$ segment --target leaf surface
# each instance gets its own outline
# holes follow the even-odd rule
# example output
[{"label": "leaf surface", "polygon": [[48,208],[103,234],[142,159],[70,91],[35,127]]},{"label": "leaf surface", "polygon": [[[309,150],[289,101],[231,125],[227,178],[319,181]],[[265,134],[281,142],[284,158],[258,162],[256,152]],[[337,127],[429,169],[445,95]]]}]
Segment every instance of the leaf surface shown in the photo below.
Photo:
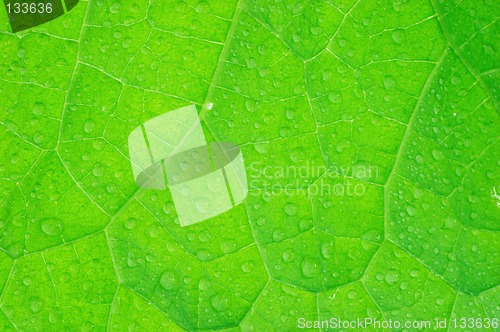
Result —
[{"label": "leaf surface", "polygon": [[[298,320],[361,319],[430,321],[465,317],[498,319],[500,271],[499,234],[498,53],[498,3],[486,1],[285,1],[132,1],[82,1],[63,17],[19,34],[0,32],[0,136],[1,148],[0,187],[0,330],[48,330],[56,325],[59,330],[272,330],[289,331],[298,328]],[[207,139],[240,144],[245,161],[250,192],[244,204],[205,222],[180,228],[169,191],[144,190],[135,185],[128,153],[127,138],[132,130],[149,119],[190,104],[197,104]],[[0,29],[8,31],[7,14],[0,10]]]}]

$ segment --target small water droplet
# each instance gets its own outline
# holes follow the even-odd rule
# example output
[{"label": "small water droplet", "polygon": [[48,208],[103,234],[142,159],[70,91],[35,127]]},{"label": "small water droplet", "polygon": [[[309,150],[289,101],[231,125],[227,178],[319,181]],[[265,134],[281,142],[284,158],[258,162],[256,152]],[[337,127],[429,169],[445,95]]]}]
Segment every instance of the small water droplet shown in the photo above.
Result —
[{"label": "small water droplet", "polygon": [[397,44],[402,44],[405,40],[405,35],[403,30],[399,29],[394,31],[393,30],[392,37],[393,41]]},{"label": "small water droplet", "polygon": [[284,261],[284,262],[288,263],[293,261],[296,257],[294,250],[289,248],[284,251],[282,256]]},{"label": "small water droplet", "polygon": [[126,220],[124,224],[125,228],[129,229],[129,230],[134,228],[136,225],[136,221],[138,221],[134,218],[130,218]]},{"label": "small water droplet", "polygon": [[38,313],[43,310],[43,308],[44,304],[42,299],[36,296],[31,298],[31,302],[30,303],[32,312],[34,313]]},{"label": "small water droplet", "polygon": [[250,273],[254,268],[254,263],[251,261],[247,261],[242,264],[242,268],[243,272],[248,273]]},{"label": "small water droplet", "polygon": [[249,68],[255,68],[256,66],[256,59],[251,57],[246,60],[246,64],[248,67]]},{"label": "small water droplet", "polygon": [[384,79],[384,87],[389,90],[390,90],[394,89],[395,85],[395,81],[393,77],[391,76],[386,76]]},{"label": "small water droplet", "polygon": [[408,215],[414,217],[416,214],[416,208],[413,206],[409,205],[407,208],[407,211]]},{"label": "small water droplet", "polygon": [[23,279],[23,283],[25,286],[29,286],[31,284],[32,280],[32,278],[28,276],[24,278]]},{"label": "small water droplet", "polygon": [[432,151],[432,155],[435,160],[438,161],[442,159],[443,159],[443,153],[440,151],[435,149]]},{"label": "small water droplet", "polygon": [[229,299],[225,296],[221,294],[216,294],[210,298],[210,302],[212,306],[216,311],[221,312],[228,310],[230,308]]},{"label": "small water droplet", "polygon": [[34,143],[38,144],[42,143],[42,142],[44,138],[43,134],[39,132],[35,134],[33,138]]},{"label": "small water droplet", "polygon": [[93,120],[89,119],[84,124],[84,129],[85,133],[90,134],[95,128],[95,124]]},{"label": "small water droplet", "polygon": [[292,216],[296,215],[297,211],[297,206],[295,203],[291,202],[287,202],[284,207],[284,211],[286,215],[291,216]]}]

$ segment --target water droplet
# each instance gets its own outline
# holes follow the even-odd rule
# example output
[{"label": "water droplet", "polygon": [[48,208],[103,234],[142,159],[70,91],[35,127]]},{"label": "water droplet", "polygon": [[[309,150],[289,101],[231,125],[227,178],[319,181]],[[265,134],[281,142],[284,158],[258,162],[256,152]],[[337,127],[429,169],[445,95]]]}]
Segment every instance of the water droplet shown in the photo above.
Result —
[{"label": "water droplet", "polygon": [[42,142],[44,138],[43,134],[39,132],[35,134],[33,138],[34,143],[38,144],[42,143]]},{"label": "water droplet", "polygon": [[479,202],[479,198],[475,195],[473,194],[469,194],[468,197],[468,201],[471,203],[475,204]]},{"label": "water droplet", "polygon": [[42,299],[36,296],[31,298],[31,304],[30,302],[32,312],[34,313],[38,313],[43,310],[43,308],[44,304]]},{"label": "water droplet", "polygon": [[459,84],[461,80],[459,76],[453,76],[451,79],[451,83],[454,85],[458,85]]},{"label": "water droplet", "polygon": [[276,228],[273,232],[272,237],[273,235],[273,239],[275,242],[279,242],[283,240],[284,238],[284,231],[280,228]]},{"label": "water droplet", "polygon": [[333,75],[333,71],[331,69],[327,69],[323,71],[322,75],[322,79],[325,81],[331,80],[330,79]]},{"label": "water droplet", "polygon": [[209,290],[211,286],[212,286],[210,280],[204,277],[200,279],[199,285],[199,289],[203,291]]},{"label": "water droplet", "polygon": [[297,211],[297,206],[295,203],[291,202],[287,202],[284,207],[284,211],[288,216],[292,216],[296,215]]},{"label": "water droplet", "polygon": [[49,197],[50,200],[56,202],[54,201],[58,201],[62,196],[62,193],[58,191],[55,191],[51,193]]},{"label": "water droplet", "polygon": [[307,257],[302,260],[301,265],[302,272],[305,277],[312,278],[318,276],[320,273],[320,266],[313,257]]},{"label": "water droplet", "polygon": [[234,252],[238,249],[238,244],[236,240],[234,239],[227,239],[222,242],[220,246],[222,251],[226,254],[228,254]]},{"label": "water droplet", "polygon": [[62,225],[60,220],[56,218],[48,218],[41,220],[41,228],[43,232],[44,233],[49,236],[56,236],[61,235],[63,230]]},{"label": "water droplet", "polygon": [[210,4],[206,1],[200,1],[196,4],[195,9],[198,13],[210,14],[211,13],[211,9]]},{"label": "water droplet", "polygon": [[103,174],[103,169],[102,165],[98,163],[94,166],[93,171],[94,176],[99,177],[101,177]]},{"label": "water droplet", "polygon": [[216,311],[221,312],[228,310],[230,308],[229,299],[225,296],[221,294],[216,294],[210,298],[210,302],[212,306]]},{"label": "water droplet", "polygon": [[341,102],[341,97],[340,93],[336,92],[332,92],[328,94],[328,100],[332,103],[337,103]]},{"label": "water droplet", "polygon": [[333,242],[327,242],[329,241],[325,242],[321,245],[321,253],[324,258],[328,259],[333,257],[335,251],[335,247]]},{"label": "water droplet", "polygon": [[384,87],[389,90],[390,90],[394,89],[395,85],[395,81],[393,77],[391,76],[386,76],[384,79]]},{"label": "water droplet", "polygon": [[138,221],[134,218],[130,218],[126,220],[124,224],[125,228],[129,229],[129,230],[134,228],[136,225],[136,221]]},{"label": "water droplet", "polygon": [[85,121],[84,125],[84,129],[85,133],[90,134],[95,128],[95,124],[93,120],[89,119],[90,120]]},{"label": "water droplet", "polygon": [[205,249],[200,249],[202,250],[198,250],[196,254],[198,258],[202,261],[206,261],[210,260],[213,256],[211,252],[210,251]]},{"label": "water droplet", "polygon": [[405,39],[405,35],[403,30],[399,29],[394,31],[393,30],[392,37],[393,41],[397,44],[401,44],[404,43]]},{"label": "water droplet", "polygon": [[250,273],[254,268],[254,263],[251,261],[247,261],[242,264],[242,268],[243,272],[248,273]]},{"label": "water droplet", "polygon": [[495,53],[494,47],[488,44],[485,44],[484,46],[483,44],[483,48],[486,54],[490,55],[494,55]]},{"label": "water droplet", "polygon": [[443,153],[440,151],[435,149],[432,151],[432,155],[435,160],[438,161],[442,159],[443,159]]},{"label": "water droplet", "polygon": [[251,57],[246,60],[247,67],[248,66],[250,68],[255,68],[256,66],[256,59]]},{"label": "water droplet", "polygon": [[350,292],[349,290],[347,297],[348,295],[349,300],[350,298],[351,300],[356,298],[357,296],[357,292],[353,290],[352,290]]},{"label": "water droplet", "polygon": [[304,149],[301,147],[295,147],[297,148],[293,148],[290,153],[290,159],[293,161],[291,162],[297,163],[303,160],[304,160]]},{"label": "water droplet", "polygon": [[287,263],[291,262],[296,258],[296,254],[295,254],[294,250],[289,248],[284,251],[282,256],[284,261]]},{"label": "water droplet", "polygon": [[266,77],[269,73],[269,68],[259,68],[258,71],[258,75],[261,77]]},{"label": "water droplet", "polygon": [[163,273],[160,279],[160,284],[164,289],[169,290],[173,290],[176,286],[176,279],[174,275],[171,272],[167,271]]},{"label": "water droplet", "polygon": [[36,102],[34,105],[33,109],[33,113],[38,116],[44,114],[46,110],[45,104],[41,102]]},{"label": "water droplet", "polygon": [[399,271],[393,269],[389,269],[386,274],[385,279],[388,284],[392,285],[398,282],[399,280]]},{"label": "water droplet", "polygon": [[408,215],[414,217],[416,214],[416,208],[413,206],[409,205],[407,208],[407,211]]},{"label": "water droplet", "polygon": [[32,280],[32,278],[28,276],[24,278],[23,279],[23,283],[25,286],[29,286],[31,284]]}]

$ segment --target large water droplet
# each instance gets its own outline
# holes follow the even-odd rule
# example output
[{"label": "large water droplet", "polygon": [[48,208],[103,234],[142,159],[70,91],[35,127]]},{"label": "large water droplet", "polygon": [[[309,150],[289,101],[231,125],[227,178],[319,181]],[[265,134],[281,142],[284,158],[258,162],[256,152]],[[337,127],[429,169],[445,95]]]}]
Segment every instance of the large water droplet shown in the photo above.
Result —
[{"label": "large water droplet", "polygon": [[42,220],[41,221],[41,228],[44,233],[49,236],[57,236],[61,234],[62,234],[63,228],[60,220],[56,218],[47,218]]},{"label": "large water droplet", "polygon": [[160,279],[160,284],[164,289],[169,290],[173,290],[176,286],[177,282],[175,277],[171,272],[167,271],[165,272],[164,272]]},{"label": "large water droplet", "polygon": [[399,280],[399,271],[393,269],[389,269],[386,274],[385,279],[388,284],[392,285],[398,282]]}]

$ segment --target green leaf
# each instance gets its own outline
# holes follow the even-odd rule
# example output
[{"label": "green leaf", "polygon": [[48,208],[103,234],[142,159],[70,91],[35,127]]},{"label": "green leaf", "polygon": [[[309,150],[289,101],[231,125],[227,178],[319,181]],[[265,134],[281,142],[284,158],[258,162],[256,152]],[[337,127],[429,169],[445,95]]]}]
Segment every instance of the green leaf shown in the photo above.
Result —
[{"label": "green leaf", "polygon": [[[309,326],[324,331],[343,328],[330,322],[365,320],[411,322],[475,319],[475,329],[499,317],[500,258],[498,232],[500,228],[499,144],[498,3],[491,1],[454,0],[410,1],[325,0],[303,1],[236,0],[224,1],[101,1],[82,1],[68,13],[48,23],[16,34],[0,32],[0,331],[92,330],[131,331],[165,330],[290,331]],[[190,104],[197,105],[207,140],[239,144],[245,161],[249,190],[245,202],[211,220],[180,228],[170,191],[141,189],[134,182],[127,143],[129,133],[149,119]],[[0,31],[10,30],[7,14],[1,10]],[[369,330],[404,330],[404,327],[368,326]]]}]

